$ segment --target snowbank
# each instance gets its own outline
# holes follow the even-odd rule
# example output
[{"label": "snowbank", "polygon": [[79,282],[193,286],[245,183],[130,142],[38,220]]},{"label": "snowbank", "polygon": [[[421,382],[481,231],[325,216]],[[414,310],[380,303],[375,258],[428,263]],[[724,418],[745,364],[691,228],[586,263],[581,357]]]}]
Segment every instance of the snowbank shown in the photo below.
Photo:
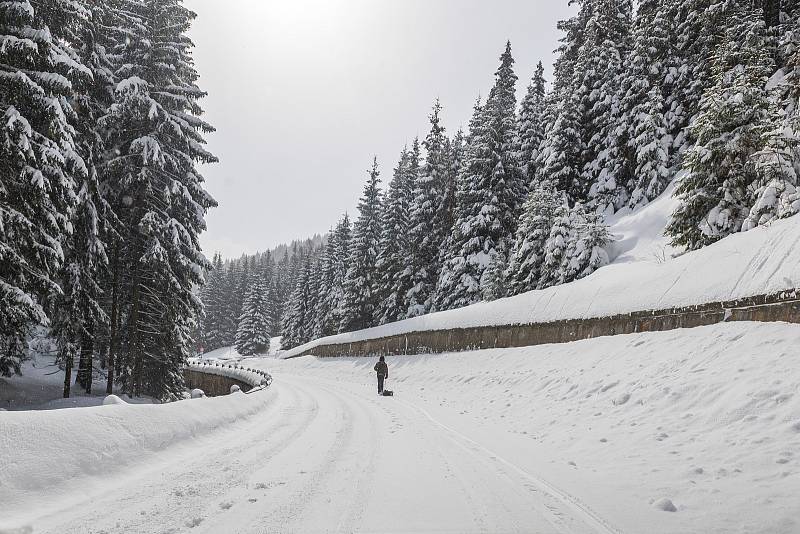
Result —
[{"label": "snowbank", "polygon": [[84,477],[99,475],[107,476],[124,468],[140,464],[150,456],[174,445],[191,441],[260,411],[270,400],[272,393],[268,390],[249,395],[238,395],[182,401],[160,405],[116,404],[72,410],[0,412],[0,501],[6,509],[15,511],[35,505],[47,491],[64,491],[64,486]]},{"label": "snowbank", "polygon": [[[611,231],[619,236],[615,262],[587,277],[572,283],[454,310],[430,314],[369,329],[323,338],[284,352],[283,358],[296,356],[319,345],[345,343],[418,331],[510,324],[522,324],[608,316],[637,311],[666,309],[796,290],[800,283],[800,215],[731,236],[703,249],[671,258],[669,248],[657,228],[663,229],[671,207],[671,197],[664,196],[652,205],[616,221]],[[635,228],[644,228],[639,235]]]},{"label": "snowbank", "polygon": [[[661,533],[762,532],[790,534],[800,532],[800,365],[797,349],[800,344],[800,324],[740,322],[690,329],[624,335],[552,345],[443,354],[387,357],[394,396],[386,406],[407,402],[425,409],[432,418],[527,471],[536,474],[581,500],[623,532]],[[341,390],[372,393],[374,358],[317,358],[308,356],[272,364],[270,369],[277,378],[289,374],[306,379],[323,379]],[[401,430],[391,440],[404,438]]]}]

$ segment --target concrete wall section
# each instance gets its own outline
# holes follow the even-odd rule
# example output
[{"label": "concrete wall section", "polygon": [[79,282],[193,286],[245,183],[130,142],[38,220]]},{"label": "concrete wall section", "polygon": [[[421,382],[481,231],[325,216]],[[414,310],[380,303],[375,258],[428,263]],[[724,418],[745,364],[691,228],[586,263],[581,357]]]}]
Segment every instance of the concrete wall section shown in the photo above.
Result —
[{"label": "concrete wall section", "polygon": [[322,357],[394,355],[448,352],[494,348],[518,347],[552,343],[562,343],[603,336],[704,326],[726,321],[753,321],[772,322],[777,321],[800,323],[800,300],[795,292],[765,295],[732,301],[713,303],[697,306],[651,311],[643,311],[614,316],[533,324],[490,326],[458,329],[423,331],[348,343],[317,346],[297,356],[311,354]]}]

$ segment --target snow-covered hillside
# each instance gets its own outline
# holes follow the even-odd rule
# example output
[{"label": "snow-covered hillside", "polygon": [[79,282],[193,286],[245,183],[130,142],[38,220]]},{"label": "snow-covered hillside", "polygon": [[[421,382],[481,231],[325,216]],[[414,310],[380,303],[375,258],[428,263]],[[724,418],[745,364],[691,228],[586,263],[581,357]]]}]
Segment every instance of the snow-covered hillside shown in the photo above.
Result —
[{"label": "snow-covered hillside", "polygon": [[563,344],[436,355],[388,357],[393,398],[375,397],[373,360],[361,358],[262,360],[255,364],[274,375],[274,385],[260,393],[151,406],[116,406],[28,413],[0,412],[0,529],[31,527],[35,533],[92,532],[136,533],[141,532],[401,532],[687,533],[708,534],[733,532],[791,534],[800,530],[800,456],[800,368],[797,364],[800,326],[787,324],[733,323],[686,330],[624,335]]},{"label": "snow-covered hillside", "polygon": [[508,324],[520,324],[606,316],[642,310],[653,310],[730,300],[751,296],[797,290],[800,283],[800,217],[794,217],[728,237],[708,247],[672,257],[676,253],[662,233],[676,203],[672,195],[673,184],[661,197],[641,210],[621,213],[611,221],[611,230],[617,239],[611,246],[612,263],[587,277],[571,283],[453,310],[425,315],[377,327],[320,339],[285,352],[284,358],[300,354],[320,344],[343,343],[416,331]]}]

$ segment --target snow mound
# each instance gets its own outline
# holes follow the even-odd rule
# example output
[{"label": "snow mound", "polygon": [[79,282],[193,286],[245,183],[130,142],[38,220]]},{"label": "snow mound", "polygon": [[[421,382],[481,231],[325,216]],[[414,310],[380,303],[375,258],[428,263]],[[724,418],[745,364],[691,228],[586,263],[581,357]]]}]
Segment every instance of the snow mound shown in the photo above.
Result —
[{"label": "snow mound", "polygon": [[102,405],[125,405],[129,404],[116,395],[111,394],[105,397],[102,402]]},{"label": "snow mound", "polygon": [[235,384],[230,387],[230,392],[231,394],[241,392],[241,388],[237,385]]},{"label": "snow mound", "polygon": [[667,498],[662,498],[657,500],[653,503],[653,507],[659,510],[669,512],[676,512],[677,509],[671,500]]},{"label": "snow mound", "polygon": [[194,399],[202,398],[206,397],[206,396],[203,390],[198,388],[196,388],[191,390],[190,395],[191,398]]}]

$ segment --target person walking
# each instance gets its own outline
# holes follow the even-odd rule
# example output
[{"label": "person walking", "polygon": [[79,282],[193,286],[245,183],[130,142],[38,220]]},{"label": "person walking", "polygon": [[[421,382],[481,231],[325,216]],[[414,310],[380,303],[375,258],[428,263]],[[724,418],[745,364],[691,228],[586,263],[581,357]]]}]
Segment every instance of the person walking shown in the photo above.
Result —
[{"label": "person walking", "polygon": [[385,357],[381,355],[378,363],[373,367],[377,374],[378,388],[378,395],[382,395],[384,390],[384,382],[388,377],[388,367],[385,361]]}]

